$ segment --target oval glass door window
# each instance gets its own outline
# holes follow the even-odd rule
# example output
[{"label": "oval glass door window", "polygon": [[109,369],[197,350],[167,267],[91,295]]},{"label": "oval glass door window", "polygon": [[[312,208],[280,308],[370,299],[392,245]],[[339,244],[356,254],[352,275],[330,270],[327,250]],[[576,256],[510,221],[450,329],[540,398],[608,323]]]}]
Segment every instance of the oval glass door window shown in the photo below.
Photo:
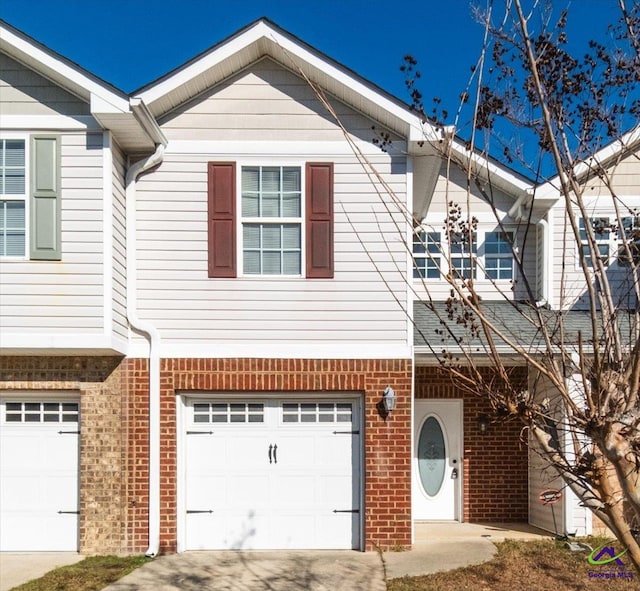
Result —
[{"label": "oval glass door window", "polygon": [[420,479],[424,490],[428,496],[435,497],[440,490],[444,480],[446,459],[444,435],[438,420],[432,416],[427,418],[422,427],[420,432],[418,444],[418,464]]}]

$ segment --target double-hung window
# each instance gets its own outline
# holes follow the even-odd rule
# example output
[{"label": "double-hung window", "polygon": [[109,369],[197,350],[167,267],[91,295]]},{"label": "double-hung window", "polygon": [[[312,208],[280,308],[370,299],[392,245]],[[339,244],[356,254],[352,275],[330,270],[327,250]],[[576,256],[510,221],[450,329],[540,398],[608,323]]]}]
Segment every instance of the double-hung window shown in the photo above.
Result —
[{"label": "double-hung window", "polygon": [[513,239],[513,232],[492,231],[485,233],[484,252],[484,261],[485,273],[488,279],[497,280],[507,279],[509,280],[513,278],[513,253],[512,249]]},{"label": "double-hung window", "polygon": [[24,139],[0,139],[0,256],[9,257],[24,257],[26,246],[26,201],[27,197],[26,178],[26,144]]},{"label": "double-hung window", "polygon": [[302,176],[300,167],[292,166],[242,166],[241,171],[242,251],[243,275],[287,275],[300,276],[302,272],[302,230],[303,226],[302,205]]},{"label": "double-hung window", "polygon": [[[637,264],[640,260],[640,216],[628,216],[621,219],[622,223],[617,233],[618,241],[618,263],[621,265],[628,265],[632,261]],[[625,248],[624,241],[625,237],[629,251]]]},{"label": "double-hung window", "polygon": [[[593,230],[598,255],[605,265],[609,264],[611,233],[610,221],[608,217],[595,217],[588,220]],[[581,244],[581,249],[586,261],[588,267],[594,267],[593,262],[587,239],[587,229],[584,218],[580,218],[579,225]]]},{"label": "double-hung window", "polygon": [[450,249],[451,257],[450,261],[451,271],[455,272],[460,278],[467,279],[475,278],[476,274],[477,238],[477,234],[473,232],[470,239],[468,234],[462,235],[450,234]]},{"label": "double-hung window", "polygon": [[221,278],[264,276],[282,276],[312,279],[328,279],[334,276],[333,214],[334,188],[333,162],[307,162],[303,166],[281,165],[242,165],[238,168],[235,162],[208,162],[208,277]]},{"label": "double-hung window", "polygon": [[413,256],[414,262],[413,277],[417,279],[438,279],[440,275],[441,263],[441,234],[438,232],[427,232],[423,230],[415,229],[413,237]]}]

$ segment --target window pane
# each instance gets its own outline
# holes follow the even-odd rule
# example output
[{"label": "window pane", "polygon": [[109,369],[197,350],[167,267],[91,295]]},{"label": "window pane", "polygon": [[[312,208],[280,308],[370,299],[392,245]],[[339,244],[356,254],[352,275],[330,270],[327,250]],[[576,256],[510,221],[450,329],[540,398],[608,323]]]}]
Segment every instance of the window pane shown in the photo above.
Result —
[{"label": "window pane", "polygon": [[245,251],[243,258],[243,269],[245,274],[260,274],[260,252]]},{"label": "window pane", "polygon": [[24,201],[0,201],[0,255],[9,256],[24,256],[25,252],[25,205]]},{"label": "window pane", "polygon": [[281,252],[263,252],[263,266],[262,270],[263,274],[274,275],[281,274]]},{"label": "window pane", "polygon": [[24,140],[0,140],[0,194],[11,195],[25,195],[25,144]]},{"label": "window pane", "polygon": [[283,192],[300,192],[301,188],[301,171],[299,167],[283,167]]},{"label": "window pane", "polygon": [[301,256],[299,252],[284,252],[283,255],[283,274],[288,275],[297,275],[301,274]]},{"label": "window pane", "polygon": [[260,249],[260,224],[245,224],[243,227],[243,243],[245,249]]},{"label": "window pane", "polygon": [[24,140],[5,140],[4,145],[5,143],[4,160],[3,165],[10,167],[25,167],[25,144]]},{"label": "window pane", "polygon": [[282,229],[280,225],[274,226],[266,225],[262,227],[262,245],[264,249],[281,249],[281,231]]},{"label": "window pane", "polygon": [[242,194],[242,215],[246,217],[259,217],[259,198],[258,194],[252,195]]},{"label": "window pane", "polygon": [[272,193],[279,193],[280,189],[280,167],[262,167],[262,185],[261,189],[263,193],[271,192]]},{"label": "window pane", "polygon": [[295,249],[300,249],[301,244],[301,227],[296,224],[288,224],[283,226],[282,231],[282,242],[283,248],[288,250]]},{"label": "window pane", "polygon": [[262,199],[262,206],[260,214],[261,217],[280,217],[280,198],[279,194],[263,194]]},{"label": "window pane", "polygon": [[260,175],[259,167],[242,167],[242,177],[241,181],[242,187],[242,194],[244,195],[248,193],[258,193],[260,185],[259,184],[259,173]]},{"label": "window pane", "polygon": [[282,213],[283,217],[300,217],[301,213],[301,197],[299,193],[295,194],[283,194],[283,211]]}]

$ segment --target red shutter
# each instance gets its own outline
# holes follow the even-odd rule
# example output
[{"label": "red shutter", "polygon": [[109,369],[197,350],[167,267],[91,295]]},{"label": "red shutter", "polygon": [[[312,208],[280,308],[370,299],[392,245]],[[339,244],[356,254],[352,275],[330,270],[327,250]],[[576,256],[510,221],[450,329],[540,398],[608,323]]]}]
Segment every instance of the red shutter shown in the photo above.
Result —
[{"label": "red shutter", "polygon": [[236,222],[235,217],[236,187],[235,162],[208,162],[208,277],[236,277]]},{"label": "red shutter", "polygon": [[307,163],[306,168],[306,278],[332,278],[334,274],[333,214],[333,163]]}]

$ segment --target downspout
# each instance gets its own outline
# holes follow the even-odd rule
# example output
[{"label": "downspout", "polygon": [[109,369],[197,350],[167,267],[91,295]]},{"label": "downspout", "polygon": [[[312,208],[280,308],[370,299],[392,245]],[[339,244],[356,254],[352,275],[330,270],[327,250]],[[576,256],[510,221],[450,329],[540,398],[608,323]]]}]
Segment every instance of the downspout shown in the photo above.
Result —
[{"label": "downspout", "polygon": [[537,222],[543,234],[542,247],[543,252],[540,258],[542,263],[540,271],[542,283],[541,288],[541,299],[535,303],[537,307],[543,306],[551,303],[550,288],[550,279],[548,271],[552,268],[549,260],[550,246],[549,224],[547,220],[541,219]]},{"label": "downspout", "polygon": [[149,515],[148,519],[149,537],[149,546],[144,555],[151,557],[156,556],[159,550],[160,538],[160,369],[160,333],[151,322],[142,320],[137,315],[136,287],[137,283],[136,234],[136,182],[139,175],[160,163],[163,159],[165,147],[164,143],[158,143],[153,154],[147,158],[131,165],[126,174],[126,260],[127,318],[132,329],[144,335],[149,342]]}]

